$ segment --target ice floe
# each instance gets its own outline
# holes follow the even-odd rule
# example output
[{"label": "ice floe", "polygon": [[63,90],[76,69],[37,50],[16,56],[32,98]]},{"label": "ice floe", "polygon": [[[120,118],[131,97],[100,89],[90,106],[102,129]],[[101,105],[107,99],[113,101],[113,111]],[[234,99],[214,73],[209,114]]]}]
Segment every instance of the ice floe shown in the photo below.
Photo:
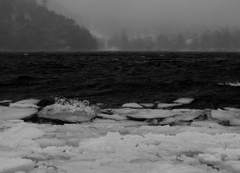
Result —
[{"label": "ice floe", "polygon": [[195,100],[192,98],[180,98],[172,102],[184,104],[189,104]]},{"label": "ice floe", "polygon": [[38,112],[38,110],[34,108],[20,108],[12,107],[0,106],[0,120],[12,120],[25,118],[30,116]]},{"label": "ice floe", "polygon": [[144,107],[136,103],[125,103],[127,104],[123,104],[122,107],[125,108],[142,108]]},{"label": "ice floe", "polygon": [[[240,148],[238,144],[240,140],[240,134],[238,134],[236,129],[229,129],[229,127],[208,125],[206,121],[205,125],[194,121],[193,126],[186,127],[182,126],[148,126],[147,123],[126,120],[120,121],[108,120],[110,121],[98,119],[91,123],[58,125],[42,124],[32,124],[20,122],[16,123],[6,121],[1,123],[3,127],[4,131],[0,132],[0,147],[1,163],[6,163],[6,166],[1,165],[0,169],[3,173],[6,170],[11,172],[21,171],[30,172],[64,172],[71,173],[80,171],[85,172],[118,172],[146,173],[144,172],[154,173],[160,171],[166,173],[192,172],[206,173],[213,172],[225,173],[229,172],[234,173],[240,170],[237,165],[240,154]],[[29,131],[40,130],[45,132],[36,138],[28,138],[24,135],[15,136],[16,132],[30,127],[34,129],[20,132],[28,135]],[[7,166],[11,162],[11,166]]]},{"label": "ice floe", "polygon": [[24,172],[28,172],[34,169],[34,162],[32,160],[19,158],[12,158],[8,159],[2,158],[0,156],[0,172],[3,173],[22,172],[20,171]]},{"label": "ice floe", "polygon": [[60,120],[70,122],[81,122],[88,121],[95,117],[96,117],[96,115],[97,107],[93,106],[90,106],[90,103],[86,101],[71,100],[61,99],[54,104],[44,107],[39,114],[40,117],[42,117],[50,119]]},{"label": "ice floe", "polygon": [[41,100],[33,99],[29,99],[27,100],[23,100],[9,104],[9,107],[13,107],[28,108],[38,108],[38,106],[36,104]]},{"label": "ice floe", "polygon": [[[31,108],[0,107],[0,173],[16,172],[43,173],[74,173],[79,171],[89,173],[106,173],[111,172],[118,173],[122,172],[135,173],[206,173],[235,173],[240,172],[239,162],[240,154],[240,131],[239,127],[240,123],[239,108],[227,108],[215,110],[181,109],[164,110],[158,109],[134,108],[119,108],[99,110],[87,102],[82,102],[75,100],[60,100],[55,103],[42,108],[38,116],[56,119],[68,122],[76,122],[76,124],[67,124],[60,125],[27,123],[19,119],[26,117],[32,109],[36,113],[37,109]],[[228,126],[221,125],[223,121],[229,122]],[[5,119],[2,117],[12,117]],[[187,100],[183,100],[186,104]]]}]

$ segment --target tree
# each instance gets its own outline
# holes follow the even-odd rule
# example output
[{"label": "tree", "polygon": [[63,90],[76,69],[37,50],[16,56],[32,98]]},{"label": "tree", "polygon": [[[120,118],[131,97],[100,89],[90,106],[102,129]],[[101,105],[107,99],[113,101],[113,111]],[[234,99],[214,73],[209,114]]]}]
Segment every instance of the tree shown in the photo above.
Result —
[{"label": "tree", "polygon": [[164,34],[160,34],[157,38],[158,50],[170,50],[171,48],[171,43],[168,37]]},{"label": "tree", "polygon": [[98,47],[96,41],[87,29],[79,27],[74,20],[67,18],[52,11],[50,11],[45,7],[37,4],[35,0],[0,0],[0,50],[55,50],[94,50]]},{"label": "tree", "polygon": [[119,47],[121,50],[129,50],[129,42],[125,28],[123,28],[120,34]]}]

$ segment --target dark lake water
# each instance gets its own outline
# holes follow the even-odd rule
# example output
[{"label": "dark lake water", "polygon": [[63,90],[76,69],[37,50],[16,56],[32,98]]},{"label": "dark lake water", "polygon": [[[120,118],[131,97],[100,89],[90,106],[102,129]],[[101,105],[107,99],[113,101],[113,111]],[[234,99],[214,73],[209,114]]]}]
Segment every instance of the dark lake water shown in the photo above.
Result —
[{"label": "dark lake water", "polygon": [[[145,102],[145,103],[158,101],[165,102],[171,102],[180,97],[191,97],[196,99],[192,104],[187,106],[191,108],[217,108],[227,106],[236,107],[240,108],[240,87],[234,87],[229,85],[225,85],[225,83],[236,83],[240,81],[240,53],[202,53],[180,52],[176,53],[150,52],[83,52],[79,53],[28,53],[28,56],[23,53],[0,53],[0,100],[8,99],[19,100],[29,98],[43,99],[53,96],[60,96],[70,98],[86,99],[93,103],[104,103],[105,107],[116,107],[127,102]],[[224,83],[220,86],[219,83]]]}]

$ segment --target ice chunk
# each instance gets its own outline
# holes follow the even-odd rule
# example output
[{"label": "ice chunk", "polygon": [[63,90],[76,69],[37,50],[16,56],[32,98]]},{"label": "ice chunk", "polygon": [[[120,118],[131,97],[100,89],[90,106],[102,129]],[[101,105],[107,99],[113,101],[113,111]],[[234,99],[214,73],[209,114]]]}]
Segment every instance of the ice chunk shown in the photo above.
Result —
[{"label": "ice chunk", "polygon": [[124,116],[132,114],[135,114],[139,112],[141,110],[126,108],[122,108],[124,109],[114,109],[110,110],[114,113],[112,114],[117,114],[122,116],[123,115]]},{"label": "ice chunk", "polygon": [[13,101],[11,100],[4,100],[0,101],[0,103],[9,103]]},{"label": "ice chunk", "polygon": [[240,109],[236,108],[226,107],[224,107],[225,110],[233,112],[240,114]]},{"label": "ice chunk", "polygon": [[121,116],[116,114],[112,115],[104,114],[99,114],[96,116],[108,119],[121,120],[125,120],[128,119],[124,116]]},{"label": "ice chunk", "polygon": [[236,173],[239,172],[240,172],[240,161],[226,161],[224,164],[224,165],[229,171],[230,173],[230,171],[235,173],[236,171]]},{"label": "ice chunk", "polygon": [[95,117],[97,116],[94,114],[88,114],[87,112],[83,111],[77,111],[75,112],[66,112],[51,114],[44,114],[40,113],[39,116],[42,117],[51,119],[60,120],[68,122],[80,122],[89,121]]},{"label": "ice chunk", "polygon": [[165,173],[207,173],[206,170],[204,170],[200,168],[188,165],[182,165],[166,163],[164,164],[158,164],[157,167],[155,167],[153,171],[149,172],[152,173],[160,173],[158,172]]},{"label": "ice chunk", "polygon": [[128,114],[127,116],[132,118],[141,119],[148,119],[163,118],[170,117],[175,115],[176,114],[169,110],[154,110],[142,109],[144,110],[139,110],[138,113],[132,114]]},{"label": "ice chunk", "polygon": [[56,138],[55,139],[51,139],[41,138],[42,139],[37,139],[35,140],[40,146],[41,147],[45,148],[43,147],[54,146],[59,147],[64,146],[66,145],[66,141],[65,140],[61,140]]},{"label": "ice chunk", "polygon": [[230,121],[228,120],[235,119],[239,116],[238,115],[237,113],[223,110],[218,109],[220,110],[212,110],[211,112],[211,116],[216,119]]},{"label": "ice chunk", "polygon": [[193,100],[194,102],[194,98],[180,98],[172,102],[184,104],[190,104]]},{"label": "ice chunk", "polygon": [[13,103],[10,104],[9,107],[14,107],[29,108],[38,108],[38,106],[36,104],[41,100],[33,99],[27,99],[29,100],[24,100]]},{"label": "ice chunk", "polygon": [[167,125],[172,123],[176,121],[176,119],[172,117],[169,117],[164,119],[160,122],[158,123],[161,125]]},{"label": "ice chunk", "polygon": [[154,107],[154,103],[140,103],[140,105],[146,108],[153,108]]},{"label": "ice chunk", "polygon": [[5,132],[3,133],[6,135],[13,135],[17,137],[29,139],[34,139],[42,137],[45,133],[44,131],[39,129],[35,127],[29,126],[25,125],[27,126],[18,125],[18,126],[13,127],[9,129]]},{"label": "ice chunk", "polygon": [[10,120],[21,119],[27,117],[28,117],[38,112],[37,109],[33,108],[19,108],[11,107],[13,108],[2,106],[0,106],[0,120]]},{"label": "ice chunk", "polygon": [[171,110],[176,113],[177,116],[173,117],[178,121],[189,121],[194,119],[202,115],[204,115],[205,112],[202,110],[188,109],[190,110],[186,109],[184,110],[178,109],[180,110],[176,109],[175,110]]},{"label": "ice chunk", "polygon": [[42,110],[39,114],[40,117],[65,121],[70,122],[77,122],[88,121],[95,117],[96,117],[97,111],[98,108],[94,106],[90,106],[89,104],[90,103],[86,101],[80,102],[82,101],[74,100],[60,99],[54,104],[46,107],[42,109]]},{"label": "ice chunk", "polygon": [[144,108],[142,106],[136,103],[125,103],[127,104],[123,104],[122,107],[125,108]]},{"label": "ice chunk", "polygon": [[221,157],[209,154],[199,154],[198,157],[199,161],[206,164],[213,165],[219,165],[223,163],[221,162],[223,162]]},{"label": "ice chunk", "polygon": [[240,119],[234,118],[235,119],[231,119],[229,122],[231,126],[240,126]]},{"label": "ice chunk", "polygon": [[19,171],[28,172],[34,169],[34,162],[32,160],[19,158],[10,158],[8,159],[4,158],[0,158],[0,172],[3,173],[8,173],[15,172]]},{"label": "ice chunk", "polygon": [[158,108],[162,109],[163,108],[174,107],[183,105],[180,103],[159,103],[157,107]]}]

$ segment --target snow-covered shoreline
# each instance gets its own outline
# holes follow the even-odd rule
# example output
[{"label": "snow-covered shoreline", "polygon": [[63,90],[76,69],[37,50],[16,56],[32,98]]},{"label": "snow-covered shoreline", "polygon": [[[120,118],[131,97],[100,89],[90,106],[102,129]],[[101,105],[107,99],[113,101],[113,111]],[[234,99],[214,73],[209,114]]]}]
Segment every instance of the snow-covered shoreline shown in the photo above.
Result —
[{"label": "snow-covered shoreline", "polygon": [[[174,109],[154,109],[140,108],[135,103],[122,106],[125,108],[100,110],[92,121],[84,121],[80,124],[67,124],[62,125],[42,124],[35,124],[16,119],[1,120],[1,115],[3,111],[0,111],[0,173],[11,172],[50,173],[54,172],[59,173],[63,172],[72,173],[79,172],[79,170],[84,173],[116,173],[120,172],[145,173],[211,173],[236,173],[240,171],[240,148],[239,144],[240,140],[240,130],[238,122],[240,115],[240,110],[235,108],[225,108],[225,110],[206,110]],[[186,98],[181,100],[181,102],[187,102]],[[30,104],[28,101],[23,104]]]}]

